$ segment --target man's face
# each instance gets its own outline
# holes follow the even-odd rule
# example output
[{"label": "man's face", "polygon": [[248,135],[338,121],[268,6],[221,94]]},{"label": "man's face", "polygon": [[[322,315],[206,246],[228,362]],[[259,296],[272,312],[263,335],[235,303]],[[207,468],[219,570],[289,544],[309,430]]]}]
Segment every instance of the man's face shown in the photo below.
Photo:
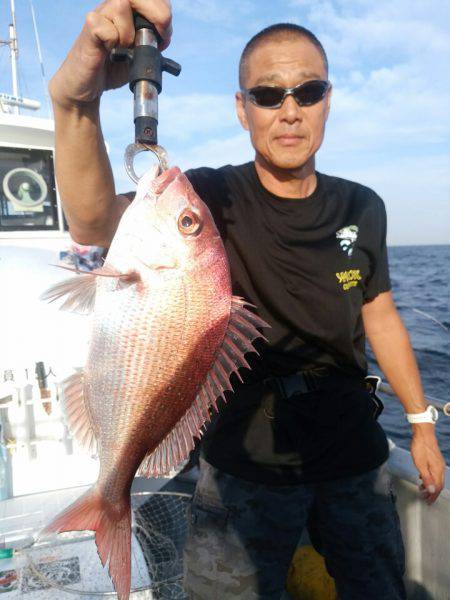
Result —
[{"label": "man's face", "polygon": [[[281,107],[277,109],[262,108],[254,105],[239,92],[236,95],[238,117],[243,127],[250,132],[251,140],[256,152],[266,163],[279,169],[293,170],[302,167],[315,155],[323,140],[326,119],[329,113],[331,90],[329,90],[324,99],[311,106],[300,107],[291,95],[286,97]],[[320,52],[308,39],[296,37],[285,40],[264,42],[253,50],[248,58],[246,76],[244,85],[247,89],[260,85],[268,85],[284,87],[294,87],[303,82],[314,79],[327,80],[327,72]]]}]

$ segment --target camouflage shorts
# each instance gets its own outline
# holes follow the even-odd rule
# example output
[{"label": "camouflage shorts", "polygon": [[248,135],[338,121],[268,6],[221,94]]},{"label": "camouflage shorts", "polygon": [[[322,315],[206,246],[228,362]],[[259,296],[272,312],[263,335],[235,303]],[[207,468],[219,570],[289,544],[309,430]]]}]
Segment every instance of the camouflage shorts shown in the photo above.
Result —
[{"label": "camouflage shorts", "polygon": [[304,527],[308,526],[314,545],[324,556],[328,571],[334,577],[340,600],[404,600],[406,596],[403,580],[405,558],[398,517],[386,465],[362,475],[316,484],[306,484],[291,486],[272,486],[245,481],[219,471],[201,459],[200,476],[190,511],[190,529],[184,555],[185,574],[184,589],[191,600],[278,600],[285,595],[285,582],[289,566]]}]

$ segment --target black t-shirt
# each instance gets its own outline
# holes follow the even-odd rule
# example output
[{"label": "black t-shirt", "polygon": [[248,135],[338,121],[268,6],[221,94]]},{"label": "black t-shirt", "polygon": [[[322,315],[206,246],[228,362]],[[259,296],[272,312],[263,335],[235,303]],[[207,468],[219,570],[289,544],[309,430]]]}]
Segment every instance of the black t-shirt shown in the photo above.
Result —
[{"label": "black t-shirt", "polygon": [[[234,294],[242,296],[257,307],[258,314],[272,326],[264,332],[270,343],[257,342],[260,358],[250,354],[251,372],[247,372],[242,386],[232,377],[236,392],[222,409],[204,438],[203,453],[208,462],[237,476],[256,481],[279,484],[322,480],[360,473],[376,467],[387,458],[387,442],[383,430],[372,417],[372,402],[361,382],[367,371],[364,330],[361,315],[361,306],[390,288],[386,246],[386,215],[383,202],[372,190],[354,182],[317,173],[317,188],[308,198],[294,199],[278,197],[263,188],[253,162],[236,167],[228,165],[218,169],[205,168],[193,169],[186,173],[194,188],[210,209],[223,239],[229,259]],[[262,389],[258,382],[270,376],[286,375],[325,364],[339,373],[340,383],[326,391],[311,392],[274,405],[275,418],[268,418],[266,408],[261,405]]]}]

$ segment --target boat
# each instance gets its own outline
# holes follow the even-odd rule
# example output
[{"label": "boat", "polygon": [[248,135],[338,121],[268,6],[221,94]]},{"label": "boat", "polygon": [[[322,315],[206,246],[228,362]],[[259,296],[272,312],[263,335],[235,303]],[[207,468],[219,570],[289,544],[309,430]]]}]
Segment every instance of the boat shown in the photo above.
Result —
[{"label": "boat", "polygon": [[[62,380],[83,364],[89,325],[88,318],[55,311],[39,301],[39,294],[63,276],[53,265],[61,260],[90,269],[99,259],[100,249],[75,246],[70,238],[54,176],[54,124],[52,119],[23,114],[22,110],[37,110],[39,103],[21,97],[18,89],[16,63],[17,47],[14,0],[10,0],[13,20],[9,38],[13,80],[12,93],[0,94],[0,275],[3,285],[0,306],[3,317],[0,356],[0,589],[5,600],[26,596],[29,600],[61,598],[61,591],[85,597],[112,594],[111,590],[103,592],[98,590],[100,568],[90,569],[97,559],[91,536],[76,536],[36,548],[34,536],[53,514],[79,495],[97,478],[98,464],[94,457],[86,456],[72,438],[64,422]],[[450,600],[450,580],[448,557],[450,549],[450,471],[447,467],[446,487],[434,506],[427,506],[418,497],[416,472],[409,452],[391,442],[389,469],[393,477],[407,557],[406,585],[410,599]],[[164,527],[171,531],[177,523],[178,538],[168,536],[170,549],[179,551],[172,561],[170,575],[165,571],[167,585],[178,586],[172,596],[182,598],[180,561],[182,538],[186,531],[185,509],[195,485],[196,468],[189,472],[165,478],[147,480],[136,478],[133,493],[137,514],[141,506],[158,505]],[[289,588],[294,598],[335,599],[335,587],[324,572],[323,560],[313,549],[305,533],[296,556],[308,567],[300,573],[293,568],[290,575]],[[153,581],[145,575],[155,563],[154,548],[142,538],[143,527],[135,517],[134,564],[143,577],[136,585],[136,597],[159,597]],[[429,399],[444,414],[450,415],[450,404]],[[305,577],[304,572],[315,573],[314,577]],[[381,391],[392,393],[386,385]]]}]

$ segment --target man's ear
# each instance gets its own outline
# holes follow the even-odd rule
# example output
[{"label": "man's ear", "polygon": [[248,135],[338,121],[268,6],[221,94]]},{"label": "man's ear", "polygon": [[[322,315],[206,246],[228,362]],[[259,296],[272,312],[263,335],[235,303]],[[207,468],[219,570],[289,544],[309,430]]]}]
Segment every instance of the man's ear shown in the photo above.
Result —
[{"label": "man's ear", "polygon": [[243,128],[248,131],[249,129],[247,117],[245,107],[245,100],[241,91],[235,93],[236,106],[236,110],[238,118]]}]

